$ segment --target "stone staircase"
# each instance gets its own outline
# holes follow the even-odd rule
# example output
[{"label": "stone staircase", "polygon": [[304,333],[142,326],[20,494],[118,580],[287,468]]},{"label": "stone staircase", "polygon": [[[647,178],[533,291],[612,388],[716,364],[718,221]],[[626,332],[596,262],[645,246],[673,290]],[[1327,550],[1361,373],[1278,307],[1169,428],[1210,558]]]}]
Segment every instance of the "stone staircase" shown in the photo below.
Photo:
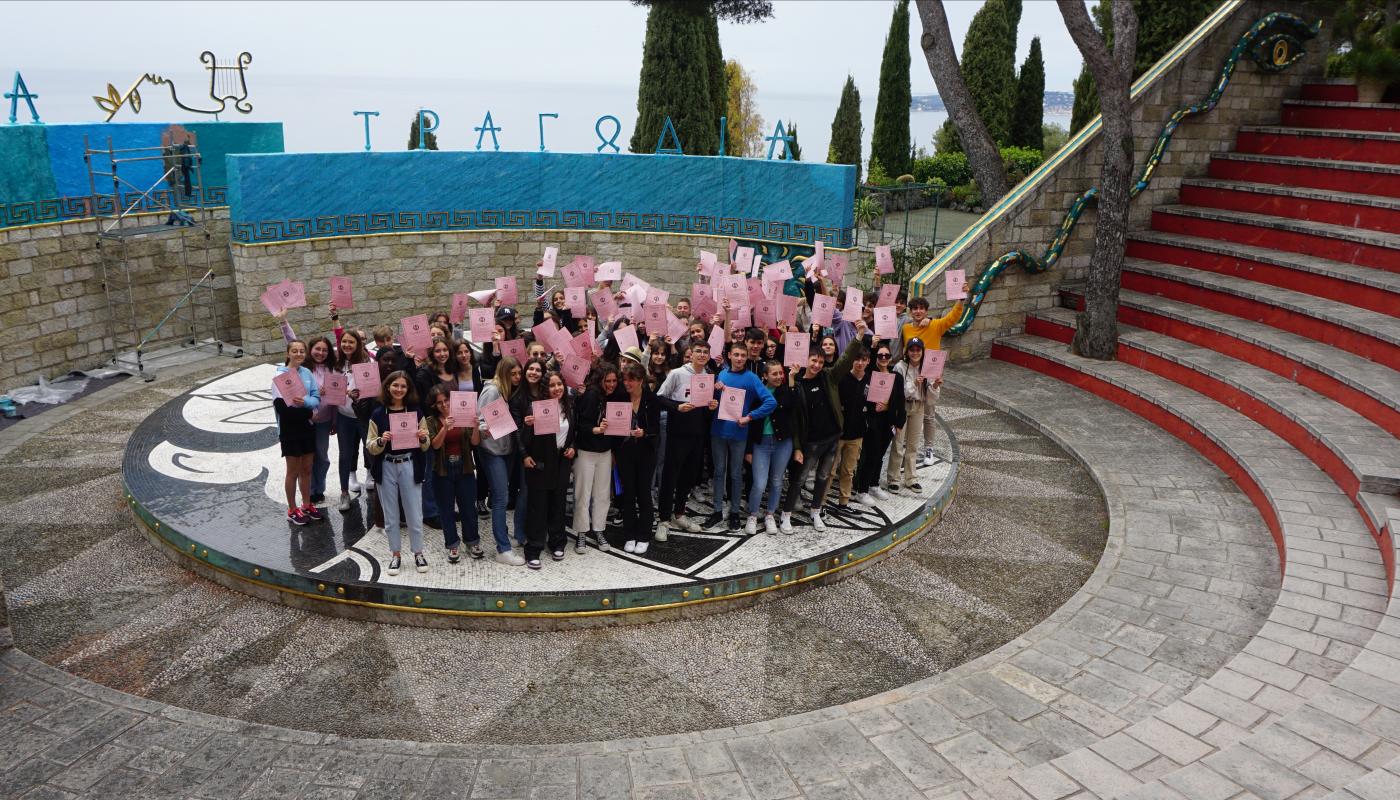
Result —
[{"label": "stone staircase", "polygon": [[[1355,103],[1354,87],[1324,84],[1305,86],[1301,100],[1284,102],[1280,125],[1241,128],[1234,152],[1214,156],[1207,177],[1182,180],[1179,204],[1154,208],[1150,230],[1130,233],[1123,278],[1118,361],[1097,363],[1069,353],[1083,290],[1063,287],[1062,306],[1030,314],[1023,333],[997,341],[991,356],[1078,387],[1127,409],[1183,440],[1229,475],[1256,507],[1277,544],[1284,582],[1265,623],[1226,664],[1177,700],[1112,736],[1010,776],[1018,789],[1039,800],[1084,796],[1138,798],[1391,798],[1400,796],[1400,601],[1395,592],[1396,525],[1400,523],[1400,104]],[[1230,576],[1222,574],[1205,586],[1229,610]],[[1169,761],[1137,761],[1167,754]]]}]

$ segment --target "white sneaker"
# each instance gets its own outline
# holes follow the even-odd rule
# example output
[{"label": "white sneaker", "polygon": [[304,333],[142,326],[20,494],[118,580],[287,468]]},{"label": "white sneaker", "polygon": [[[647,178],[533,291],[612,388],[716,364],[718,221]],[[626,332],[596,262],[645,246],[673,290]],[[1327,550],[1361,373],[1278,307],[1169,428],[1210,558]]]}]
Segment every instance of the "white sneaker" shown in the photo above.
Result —
[{"label": "white sneaker", "polygon": [[342,493],[338,505],[338,510],[341,512],[348,512],[351,507],[351,503],[350,494],[348,493]]},{"label": "white sneaker", "polygon": [[356,473],[352,472],[349,478],[349,492],[353,495],[357,495],[361,492],[362,488]]},{"label": "white sneaker", "polygon": [[794,530],[791,520],[791,513],[784,511],[782,514],[779,529],[783,534],[792,534]]},{"label": "white sneaker", "polygon": [[695,522],[684,515],[678,515],[671,520],[673,527],[690,532],[699,532],[703,529]]},{"label": "white sneaker", "polygon": [[646,553],[649,547],[649,542],[637,542],[635,546],[634,552],[639,555]]},{"label": "white sneaker", "polygon": [[663,542],[667,541],[669,536],[669,523],[665,522],[660,522],[657,527],[654,536],[656,541]]},{"label": "white sneaker", "polygon": [[496,556],[496,561],[507,566],[521,566],[525,564],[525,560],[522,556],[517,554],[513,551],[499,552]]},{"label": "white sneaker", "polygon": [[870,493],[866,492],[861,492],[853,497],[854,502],[873,507],[876,503]]},{"label": "white sneaker", "polygon": [[598,547],[601,552],[611,552],[611,548],[610,544],[602,533],[595,533],[595,536],[598,543]]},{"label": "white sneaker", "polygon": [[879,501],[888,501],[890,497],[889,493],[876,485],[869,490],[869,494]]},{"label": "white sneaker", "polygon": [[636,551],[637,543],[633,540],[627,540],[623,548],[625,552],[630,553],[635,553]]},{"label": "white sneaker", "polygon": [[770,535],[774,535],[778,533],[778,527],[775,519],[773,515],[769,514],[765,515],[764,522],[765,532]]},{"label": "white sneaker", "polygon": [[824,531],[826,526],[822,516],[822,511],[818,509],[811,510],[812,526],[818,531]]},{"label": "white sneaker", "polygon": [[754,535],[757,530],[757,517],[752,515],[747,518],[744,529],[744,530],[747,535]]}]

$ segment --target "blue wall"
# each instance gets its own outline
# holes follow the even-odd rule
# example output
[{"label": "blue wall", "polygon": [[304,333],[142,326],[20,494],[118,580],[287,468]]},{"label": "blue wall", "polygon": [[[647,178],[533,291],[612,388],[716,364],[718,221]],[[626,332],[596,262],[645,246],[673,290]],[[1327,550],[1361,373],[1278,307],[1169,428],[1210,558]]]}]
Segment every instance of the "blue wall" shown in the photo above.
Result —
[{"label": "blue wall", "polygon": [[852,245],[855,169],[849,166],[737,158],[620,154],[408,151],[397,153],[242,155],[229,158],[229,201],[234,242],[260,242],[395,231],[518,228],[645,231],[706,234],[807,245],[819,240],[838,248]]},{"label": "blue wall", "polygon": [[[281,152],[283,148],[282,123],[208,122],[136,122],[33,125],[0,125],[0,228],[85,217],[88,212],[84,201],[92,192],[83,155],[84,135],[90,147],[106,147],[110,136],[112,146],[118,149],[160,146],[163,131],[177,123],[196,135],[203,161],[203,182],[207,204],[224,205],[227,185],[226,156],[231,153]],[[118,172],[125,178],[122,191],[138,195],[158,180],[165,170],[160,160],[123,164]],[[111,196],[111,179],[98,176],[97,193]],[[99,160],[95,168],[110,172],[110,165]]]}]

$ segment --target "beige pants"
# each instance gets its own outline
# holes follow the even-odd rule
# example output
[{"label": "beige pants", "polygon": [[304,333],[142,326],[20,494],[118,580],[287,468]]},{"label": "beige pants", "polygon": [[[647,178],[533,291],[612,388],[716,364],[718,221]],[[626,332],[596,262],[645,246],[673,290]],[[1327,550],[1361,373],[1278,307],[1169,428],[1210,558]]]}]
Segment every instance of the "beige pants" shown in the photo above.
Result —
[{"label": "beige pants", "polygon": [[907,419],[905,427],[895,432],[886,470],[886,482],[896,486],[901,484],[901,468],[903,472],[905,485],[916,482],[916,462],[924,432],[925,403],[916,401],[907,401]]},{"label": "beige pants", "polygon": [[833,479],[839,477],[839,501],[842,506],[849,503],[853,485],[854,477],[859,461],[863,439],[842,440],[837,443],[837,469],[829,476],[821,494],[823,498],[827,495]]}]

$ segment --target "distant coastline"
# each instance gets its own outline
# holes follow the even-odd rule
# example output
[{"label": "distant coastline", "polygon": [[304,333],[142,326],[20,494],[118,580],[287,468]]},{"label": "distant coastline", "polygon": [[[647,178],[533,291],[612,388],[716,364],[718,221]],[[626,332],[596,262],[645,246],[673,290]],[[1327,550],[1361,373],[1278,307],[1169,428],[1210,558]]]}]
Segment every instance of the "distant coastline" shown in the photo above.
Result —
[{"label": "distant coastline", "polygon": [[[1046,112],[1057,115],[1066,115],[1071,114],[1073,106],[1073,92],[1047,91],[1044,96],[1044,108]],[[946,108],[940,97],[934,93],[926,95],[916,95],[911,98],[910,111],[915,112],[945,112]]]}]

